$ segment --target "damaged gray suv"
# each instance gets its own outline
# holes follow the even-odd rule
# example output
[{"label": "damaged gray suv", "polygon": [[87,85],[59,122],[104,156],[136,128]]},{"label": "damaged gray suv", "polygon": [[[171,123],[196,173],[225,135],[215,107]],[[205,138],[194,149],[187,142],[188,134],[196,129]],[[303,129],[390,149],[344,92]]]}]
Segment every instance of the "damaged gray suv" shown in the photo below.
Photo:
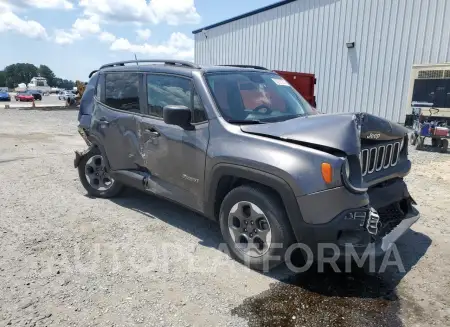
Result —
[{"label": "damaged gray suv", "polygon": [[79,130],[88,145],[86,150],[76,153],[74,164],[78,169],[81,182],[90,195],[105,198],[117,196],[125,185],[173,201],[218,222],[224,239],[233,257],[255,269],[272,268],[284,261],[288,248],[299,243],[308,246],[314,255],[318,255],[320,244],[332,244],[334,249],[341,249],[339,257],[347,257],[346,247],[351,245],[358,255],[366,253],[375,257],[381,256],[420,217],[403,179],[412,168],[408,156],[408,134],[404,127],[366,113],[319,114],[279,75],[262,67],[242,66],[201,66],[188,62],[172,60],[142,60],[107,64],[92,73],[80,105]]}]

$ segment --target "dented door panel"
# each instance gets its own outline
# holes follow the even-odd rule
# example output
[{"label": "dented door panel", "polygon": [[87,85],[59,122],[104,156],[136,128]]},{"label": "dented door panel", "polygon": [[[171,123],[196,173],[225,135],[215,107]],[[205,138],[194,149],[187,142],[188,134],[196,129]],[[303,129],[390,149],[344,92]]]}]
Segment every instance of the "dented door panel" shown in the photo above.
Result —
[{"label": "dented door panel", "polygon": [[206,153],[209,137],[209,133],[208,124],[197,125],[195,130],[189,131],[185,130],[180,127],[166,124],[161,120],[149,117],[138,117],[139,123],[139,144],[140,156],[143,161],[143,165],[150,174],[148,185],[149,191],[168,198],[196,210],[202,210],[203,206],[204,171],[205,165]]},{"label": "dented door panel", "polygon": [[122,111],[114,110],[96,101],[95,108],[92,119],[91,128],[91,132],[102,144],[112,170],[133,169],[138,168],[137,164],[142,161],[139,152],[139,138],[137,132],[137,122],[135,114]]}]

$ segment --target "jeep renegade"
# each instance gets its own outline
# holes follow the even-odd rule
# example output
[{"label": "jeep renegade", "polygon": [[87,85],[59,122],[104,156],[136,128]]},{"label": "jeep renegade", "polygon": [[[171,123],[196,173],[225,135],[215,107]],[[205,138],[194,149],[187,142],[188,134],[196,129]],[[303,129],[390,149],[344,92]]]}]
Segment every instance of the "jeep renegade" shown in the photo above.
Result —
[{"label": "jeep renegade", "polygon": [[330,243],[341,249],[350,244],[360,255],[372,244],[370,255],[381,256],[420,217],[403,179],[412,168],[408,156],[408,135],[405,127],[365,113],[319,114],[279,75],[260,66],[199,66],[190,62],[171,60],[142,60],[107,64],[92,73],[80,105],[79,130],[89,148],[76,154],[74,165],[78,169],[81,182],[90,195],[106,198],[118,195],[124,186],[130,186],[175,202],[218,222],[224,239],[233,257],[255,269],[271,268],[282,262],[289,246],[298,242],[308,245],[316,254],[319,243]]}]

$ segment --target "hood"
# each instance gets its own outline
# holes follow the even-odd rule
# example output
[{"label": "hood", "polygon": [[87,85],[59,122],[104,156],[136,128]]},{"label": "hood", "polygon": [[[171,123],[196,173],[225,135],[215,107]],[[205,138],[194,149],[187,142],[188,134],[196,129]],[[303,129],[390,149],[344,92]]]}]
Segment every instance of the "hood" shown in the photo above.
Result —
[{"label": "hood", "polygon": [[362,113],[348,113],[344,114],[334,114],[316,115],[293,119],[282,122],[250,125],[242,125],[241,130],[246,133],[272,137],[300,143],[305,143],[307,145],[316,145],[344,152],[348,155],[359,154],[361,147],[361,139],[366,139],[382,141],[392,140],[402,138],[408,133],[407,129],[400,125],[370,114]]},{"label": "hood", "polygon": [[0,96],[3,97],[7,97],[9,94],[5,92],[0,92]]}]

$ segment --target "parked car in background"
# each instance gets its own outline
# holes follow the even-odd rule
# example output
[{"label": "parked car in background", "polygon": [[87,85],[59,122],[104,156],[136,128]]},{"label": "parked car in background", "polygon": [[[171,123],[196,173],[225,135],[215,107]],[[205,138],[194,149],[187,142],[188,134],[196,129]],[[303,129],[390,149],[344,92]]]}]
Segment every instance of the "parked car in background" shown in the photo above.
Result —
[{"label": "parked car in background", "polygon": [[32,95],[35,101],[36,100],[40,100],[41,102],[42,98],[42,92],[38,90],[28,90],[27,93]]},{"label": "parked car in background", "polygon": [[17,91],[15,95],[14,94],[14,98],[17,102],[19,100],[19,96],[26,94],[26,91]]},{"label": "parked car in background", "polygon": [[75,97],[75,94],[71,91],[65,91],[63,92],[58,95],[58,99],[60,100],[64,100],[66,101],[67,99]]},{"label": "parked car in background", "polygon": [[9,93],[4,91],[0,91],[0,101],[10,101],[11,99]]},{"label": "parked car in background", "polygon": [[15,97],[15,100],[18,101],[22,102],[23,101],[32,101],[34,100],[34,96],[26,91],[27,92],[18,92]]}]

